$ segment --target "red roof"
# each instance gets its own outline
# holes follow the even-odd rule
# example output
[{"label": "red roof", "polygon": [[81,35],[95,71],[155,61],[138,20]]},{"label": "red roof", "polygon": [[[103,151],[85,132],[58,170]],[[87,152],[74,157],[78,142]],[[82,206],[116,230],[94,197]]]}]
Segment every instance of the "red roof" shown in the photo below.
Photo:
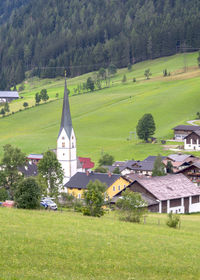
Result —
[{"label": "red roof", "polygon": [[83,169],[92,169],[94,166],[94,162],[91,161],[91,158],[78,157],[79,160],[81,164]]}]

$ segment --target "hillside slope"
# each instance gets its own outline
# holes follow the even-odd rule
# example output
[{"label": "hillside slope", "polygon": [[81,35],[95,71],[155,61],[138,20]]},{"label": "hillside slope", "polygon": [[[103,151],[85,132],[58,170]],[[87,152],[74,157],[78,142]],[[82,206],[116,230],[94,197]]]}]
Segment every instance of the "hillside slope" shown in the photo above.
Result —
[{"label": "hillside slope", "polygon": [[[116,64],[118,68],[125,67],[130,63],[174,54],[183,49],[187,51],[198,50],[200,45],[199,29],[200,25],[200,2],[196,0],[170,0],[164,1],[148,0],[144,1],[138,0],[116,0],[112,1],[104,0],[67,0],[33,0],[7,1],[3,3],[8,12],[6,22],[0,28],[0,89],[5,88],[21,82],[24,78],[26,70],[33,70],[31,75],[52,78],[63,74],[63,69],[67,67],[71,77],[99,69],[102,66],[106,67],[111,63]],[[9,1],[16,8],[13,13],[9,12],[10,8]]]},{"label": "hillside slope", "polygon": [[[179,67],[183,65],[183,55],[179,55],[136,64],[130,72],[125,69],[119,71],[117,75],[113,77],[110,88],[103,89],[92,93],[78,95],[70,97],[70,101],[73,123],[77,137],[78,153],[79,156],[90,156],[93,160],[97,161],[103,151],[113,154],[117,160],[134,159],[142,159],[150,154],[165,153],[170,153],[163,150],[161,144],[145,144],[140,141],[132,133],[132,140],[127,140],[131,132],[135,132],[137,123],[139,119],[145,113],[152,113],[155,119],[156,125],[156,136],[160,139],[169,139],[172,135],[172,128],[178,124],[184,123],[188,120],[194,118],[200,107],[200,99],[199,95],[200,81],[200,70],[195,66],[197,54],[187,54],[188,68],[188,73]],[[22,94],[24,99],[11,103],[11,111],[22,107],[23,102],[26,101],[34,103],[34,94],[46,86],[52,101],[52,102],[31,108],[7,117],[0,119],[0,146],[9,143],[19,146],[25,153],[40,153],[45,151],[49,148],[55,148],[61,117],[62,99],[55,99],[55,95],[58,91],[61,98],[64,90],[64,79],[48,80],[32,80],[27,81],[25,90]],[[72,94],[75,86],[79,83],[87,78],[90,74],[67,80]],[[145,80],[143,75],[144,71],[149,66],[153,74],[150,80]],[[171,76],[166,78],[162,77],[162,71],[165,66],[171,71]],[[128,80],[125,84],[120,83],[125,72]],[[137,77],[137,82],[133,84],[132,79],[133,75]]]}]

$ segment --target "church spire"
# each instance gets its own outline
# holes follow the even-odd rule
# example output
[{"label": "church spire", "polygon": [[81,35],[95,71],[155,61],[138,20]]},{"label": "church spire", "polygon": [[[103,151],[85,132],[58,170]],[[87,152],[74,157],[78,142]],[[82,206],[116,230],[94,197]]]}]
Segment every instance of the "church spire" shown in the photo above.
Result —
[{"label": "church spire", "polygon": [[70,139],[72,131],[72,123],[70,109],[68,95],[67,85],[66,76],[66,70],[65,73],[65,83],[64,96],[63,103],[62,116],[60,129],[58,137],[59,137],[63,129],[64,129],[69,139]]}]

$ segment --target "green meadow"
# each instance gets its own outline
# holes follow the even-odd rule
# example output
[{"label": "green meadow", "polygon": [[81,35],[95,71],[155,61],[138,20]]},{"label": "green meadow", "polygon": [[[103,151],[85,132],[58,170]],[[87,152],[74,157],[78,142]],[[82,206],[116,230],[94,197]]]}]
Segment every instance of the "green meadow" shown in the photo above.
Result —
[{"label": "green meadow", "polygon": [[[197,53],[192,53],[188,54],[182,54],[139,63],[134,65],[131,72],[126,69],[120,69],[115,76],[111,78],[110,87],[91,93],[74,95],[74,88],[94,73],[91,73],[68,80],[68,86],[70,90],[70,103],[73,123],[77,139],[78,155],[92,158],[96,162],[103,152],[107,152],[113,155],[116,160],[135,159],[143,159],[150,154],[155,155],[159,153],[166,154],[172,153],[169,151],[164,151],[160,141],[156,144],[146,144],[137,139],[136,133],[136,126],[139,119],[146,113],[152,113],[156,123],[156,132],[155,136],[160,140],[172,138],[173,134],[172,128],[177,125],[186,123],[187,120],[194,119],[196,114],[200,109],[200,71],[197,67]],[[34,97],[36,92],[39,92],[42,88],[46,88],[50,97],[50,102],[31,108],[22,111],[0,119],[0,155],[2,155],[2,149],[3,145],[10,143],[19,147],[26,153],[40,153],[44,152],[49,148],[55,148],[60,123],[62,106],[62,100],[64,89],[64,78],[39,80],[38,78],[33,78],[25,81],[25,90],[20,94],[23,98],[11,103],[10,108],[12,113],[23,109],[23,102],[27,101],[31,107],[35,102]],[[152,75],[149,81],[144,79],[144,70],[150,68]],[[171,73],[171,77],[163,77],[163,69],[167,69]],[[121,81],[125,73],[128,81],[122,85]],[[59,93],[59,98],[56,100],[56,93]],[[133,83],[133,76],[137,81]]]},{"label": "green meadow", "polygon": [[181,215],[181,229],[171,229],[166,226],[166,215],[152,214],[147,217],[146,224],[134,224],[119,221],[113,212],[101,218],[84,217],[80,214],[72,212],[64,212],[30,211],[0,208],[0,236],[1,240],[0,247],[1,256],[0,261],[0,279],[11,280],[37,279],[46,280],[109,280],[177,280],[196,280],[200,279],[200,255],[199,246],[200,218],[199,214],[193,215]]}]

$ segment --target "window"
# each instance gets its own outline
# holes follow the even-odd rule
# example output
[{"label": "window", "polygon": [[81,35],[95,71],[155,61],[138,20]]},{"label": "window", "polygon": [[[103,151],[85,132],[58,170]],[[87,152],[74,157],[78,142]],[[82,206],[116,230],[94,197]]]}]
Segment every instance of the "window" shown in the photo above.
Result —
[{"label": "window", "polygon": [[65,140],[65,137],[62,137],[62,140]]},{"label": "window", "polygon": [[113,191],[115,191],[115,186],[113,186]]},{"label": "window", "polygon": [[62,148],[65,148],[65,142],[62,142]]},{"label": "window", "polygon": [[120,190],[120,186],[118,186],[118,190]]},{"label": "window", "polygon": [[63,153],[63,156],[65,156],[65,153]]},{"label": "window", "polygon": [[72,143],[72,148],[74,148],[74,143]]},{"label": "window", "polygon": [[81,199],[81,194],[79,192],[78,197],[78,199]]}]

